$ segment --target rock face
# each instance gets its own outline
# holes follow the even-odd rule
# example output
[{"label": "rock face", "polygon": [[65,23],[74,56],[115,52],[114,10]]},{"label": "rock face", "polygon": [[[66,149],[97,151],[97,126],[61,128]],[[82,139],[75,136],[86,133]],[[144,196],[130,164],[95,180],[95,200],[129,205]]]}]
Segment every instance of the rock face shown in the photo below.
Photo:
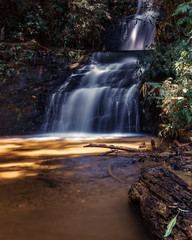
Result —
[{"label": "rock face", "polygon": [[[15,58],[10,54],[12,47],[7,47],[4,51],[0,51],[0,60],[4,61],[6,66],[13,65],[14,71],[8,74],[6,68],[0,75],[0,135],[18,135],[40,133],[45,111],[46,100],[50,93],[63,83],[65,80],[75,69],[71,70],[68,63],[63,55],[59,55],[55,49],[52,53],[45,51],[43,51],[35,46],[32,47],[28,45],[17,45],[13,48],[21,47],[19,54],[15,49],[15,55],[23,56],[24,53],[26,58],[22,58],[14,62]],[[33,54],[33,58],[29,59],[30,50]]]},{"label": "rock face", "polygon": [[192,239],[192,191],[190,187],[181,179],[173,173],[168,170],[163,168],[157,167],[158,168],[144,169],[142,170],[140,180],[134,185],[132,187],[129,192],[129,200],[132,205],[139,210],[146,226],[152,236],[152,240],[158,240],[163,239],[168,225],[171,220],[178,214],[179,208],[182,209],[189,210],[189,212],[184,212],[180,211],[179,215],[178,215],[176,224],[173,229],[170,235],[167,239],[174,240],[188,240]]},{"label": "rock face", "polygon": [[45,106],[47,101],[47,97],[61,85],[64,83],[68,76],[75,72],[83,64],[87,61],[89,55],[89,51],[79,51],[77,50],[66,52],[61,48],[47,48],[38,44],[38,43],[34,41],[19,43],[7,43],[3,42],[0,47],[0,125],[0,135],[21,135],[26,134],[41,133],[41,128],[45,115]]}]

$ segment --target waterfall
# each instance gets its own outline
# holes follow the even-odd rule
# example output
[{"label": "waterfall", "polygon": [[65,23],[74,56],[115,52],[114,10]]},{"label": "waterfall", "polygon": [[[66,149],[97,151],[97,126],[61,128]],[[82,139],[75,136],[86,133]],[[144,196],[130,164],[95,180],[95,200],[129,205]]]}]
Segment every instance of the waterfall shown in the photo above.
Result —
[{"label": "waterfall", "polygon": [[123,19],[122,26],[121,45],[120,49],[125,51],[128,50],[140,50],[149,49],[154,39],[155,34],[155,30],[156,18],[157,14],[153,6],[153,1],[149,0],[139,0],[138,2],[138,6],[136,14],[135,14],[130,21],[130,17],[124,17]]},{"label": "waterfall", "polygon": [[90,59],[88,64],[83,67],[69,77],[62,86],[61,86],[49,97],[47,105],[45,119],[43,127],[45,132],[56,132],[60,133],[79,132],[89,133],[140,132],[139,113],[139,91],[138,87],[142,73],[145,71],[145,67],[140,65],[139,61],[147,51],[138,51],[148,48],[152,43],[155,31],[155,12],[152,8],[152,2],[143,0],[139,0],[137,12],[131,21],[127,21],[125,16],[122,26],[120,39],[122,52],[102,52],[94,53]]}]

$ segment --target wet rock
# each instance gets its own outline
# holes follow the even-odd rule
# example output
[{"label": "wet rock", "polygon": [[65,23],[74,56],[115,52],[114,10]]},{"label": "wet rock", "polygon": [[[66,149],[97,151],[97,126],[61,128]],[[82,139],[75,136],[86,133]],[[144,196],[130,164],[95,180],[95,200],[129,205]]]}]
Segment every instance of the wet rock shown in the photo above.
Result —
[{"label": "wet rock", "polygon": [[171,165],[172,169],[176,170],[191,171],[192,169],[192,164],[191,160],[192,152],[190,151],[186,152],[181,152],[183,153],[179,155],[181,156],[171,156],[171,157],[166,159],[167,162]]},{"label": "wet rock", "polygon": [[133,159],[129,161],[129,164],[135,164],[137,162],[135,161],[137,160]]},{"label": "wet rock", "polygon": [[[62,62],[54,56],[42,56],[43,66],[38,66],[34,60],[34,64],[30,63],[26,67],[24,62],[19,65],[16,70],[9,75],[4,74],[2,77],[5,79],[4,84],[1,80],[0,87],[0,96],[1,94],[0,103],[0,113],[1,117],[0,122],[0,135],[30,134],[37,133],[41,131],[45,111],[46,101],[50,93],[60,86],[73,71],[68,68],[67,63]],[[8,58],[8,54],[7,57],[3,55],[3,58]],[[2,55],[0,52],[0,58]]]},{"label": "wet rock", "polygon": [[175,170],[183,170],[183,167],[177,162],[173,162],[171,165],[172,169]]}]

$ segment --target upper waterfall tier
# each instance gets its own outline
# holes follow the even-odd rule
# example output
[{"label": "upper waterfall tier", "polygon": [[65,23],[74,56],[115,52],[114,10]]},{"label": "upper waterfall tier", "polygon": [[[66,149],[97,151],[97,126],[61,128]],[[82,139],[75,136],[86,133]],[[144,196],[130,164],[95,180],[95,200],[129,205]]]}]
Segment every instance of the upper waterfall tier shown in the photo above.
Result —
[{"label": "upper waterfall tier", "polygon": [[104,50],[111,51],[116,51],[139,50],[144,50],[151,49],[154,41],[156,20],[157,16],[157,12],[154,6],[154,0],[138,0],[138,5],[136,13],[134,15],[128,16],[123,17],[117,21],[115,25],[108,29],[106,38],[106,42]]}]

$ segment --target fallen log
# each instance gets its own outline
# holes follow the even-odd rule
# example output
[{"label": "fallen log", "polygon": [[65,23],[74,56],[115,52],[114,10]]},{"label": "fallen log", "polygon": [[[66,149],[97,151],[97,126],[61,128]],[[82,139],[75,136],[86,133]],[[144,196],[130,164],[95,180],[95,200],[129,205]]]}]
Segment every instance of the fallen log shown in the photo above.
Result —
[{"label": "fallen log", "polygon": [[140,152],[138,153],[142,152],[146,152],[146,150],[145,150],[130,148],[122,146],[109,145],[103,144],[95,144],[92,143],[87,145],[83,146],[85,147],[92,147],[107,148],[119,150],[130,152]]},{"label": "fallen log", "polygon": [[182,145],[176,140],[174,140],[173,143],[177,148],[180,148]]},{"label": "fallen log", "polygon": [[169,229],[170,230],[169,240],[188,240],[192,239],[192,191],[190,187],[181,179],[172,172],[168,170],[163,168],[157,167],[158,168],[144,169],[142,170],[140,180],[136,184],[132,186],[129,192],[129,200],[132,206],[136,207],[139,211],[142,217],[147,228],[151,234],[153,240],[160,240],[164,239],[167,227],[171,220],[176,220],[176,223],[174,227]]}]

